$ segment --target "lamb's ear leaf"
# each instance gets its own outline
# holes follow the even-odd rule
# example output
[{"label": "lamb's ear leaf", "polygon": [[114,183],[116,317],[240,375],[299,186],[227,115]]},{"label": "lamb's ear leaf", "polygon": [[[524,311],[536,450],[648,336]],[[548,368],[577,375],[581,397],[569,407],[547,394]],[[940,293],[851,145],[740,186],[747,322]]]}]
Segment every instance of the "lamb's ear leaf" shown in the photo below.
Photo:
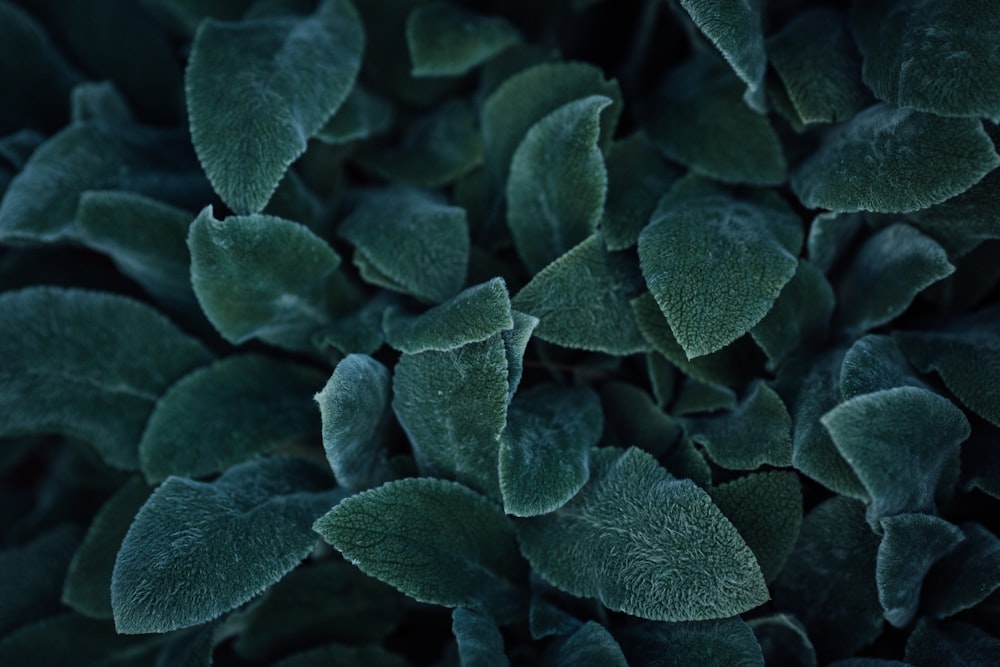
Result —
[{"label": "lamb's ear leaf", "polygon": [[427,303],[440,303],[457,294],[465,282],[470,248],[469,229],[464,209],[444,204],[419,191],[398,187],[367,191],[355,209],[340,225],[338,234],[355,246],[355,262],[362,270],[363,278],[367,268],[373,276],[382,278],[376,283],[393,291],[405,293]]},{"label": "lamb's ear leaf", "polygon": [[215,642],[214,641],[218,625],[214,623],[210,623],[186,632],[173,635],[164,645],[157,655],[155,667],[212,667]]},{"label": "lamb's ear leaf", "polygon": [[238,345],[253,338],[290,350],[311,351],[311,335],[331,320],[326,291],[327,283],[341,262],[339,256],[327,243],[301,224],[272,216],[257,214],[215,220],[210,206],[204,209],[191,225],[187,242],[191,257],[191,279],[198,301],[209,320],[226,340]]},{"label": "lamb's ear leaf", "polygon": [[688,359],[718,351],[747,332],[766,315],[797,268],[797,256],[805,234],[798,216],[779,199],[766,192],[751,198],[737,200],[717,187],[695,177],[678,182],[661,200],[648,227],[641,233],[638,246],[641,266],[646,282]]},{"label": "lamb's ear leaf", "polygon": [[967,667],[971,665],[979,665],[986,666],[992,664],[1000,651],[1000,639],[976,626],[957,621],[938,623],[927,616],[919,621],[911,633],[906,644],[905,655],[907,662],[913,665],[933,665],[937,667]]},{"label": "lamb's ear leaf", "polygon": [[127,532],[138,511],[148,498],[152,490],[140,477],[135,476],[123,485],[121,489],[105,503],[94,517],[83,542],[76,551],[67,571],[63,587],[62,598],[63,602],[81,614],[92,618],[109,619],[113,617],[110,590],[115,559]]},{"label": "lamb's ear leaf", "polygon": [[520,586],[527,572],[509,523],[498,505],[459,483],[429,478],[411,478],[392,482],[345,499],[316,522],[315,530],[365,573],[389,584],[417,600],[451,607],[470,607],[502,616],[525,604]]},{"label": "lamb's ear leaf", "polygon": [[949,389],[972,411],[995,425],[1000,426],[1000,390],[995,381],[1000,368],[1000,336],[997,332],[1000,321],[1000,307],[994,306],[957,320],[941,331],[899,332],[893,335],[909,360],[921,371],[936,371]]},{"label": "lamb's ear leaf", "polygon": [[857,340],[847,352],[843,361],[840,377],[841,394],[845,400],[864,394],[905,386],[931,389],[928,385],[918,377],[910,366],[897,343],[892,337],[885,335],[869,334]]},{"label": "lamb's ear leaf", "polygon": [[537,317],[512,309],[511,314],[513,322],[513,329],[501,331],[501,337],[504,343],[508,367],[508,402],[513,398],[523,376],[524,364],[524,355],[530,338],[540,322]]},{"label": "lamb's ear leaf", "polygon": [[[573,499],[551,514],[513,521],[522,551],[538,574],[557,587],[580,597],[597,597],[607,608],[654,620],[699,620],[732,616],[759,605],[769,598],[757,561],[743,539],[706,494],[691,481],[673,478],[652,456],[637,449],[622,450],[607,448],[592,451],[590,480]],[[655,562],[634,559],[637,550],[662,554]]]},{"label": "lamb's ear leaf", "polygon": [[62,613],[25,627],[19,631],[0,638],[0,664],[9,665],[105,665],[109,666],[128,665],[152,665],[163,644],[162,637],[134,636],[117,633],[112,621],[92,619],[73,613]]},{"label": "lamb's ear leaf", "polygon": [[149,419],[139,444],[140,465],[148,482],[157,483],[172,475],[184,477],[200,477],[223,471],[233,465],[314,433],[316,424],[312,395],[324,384],[323,374],[309,367],[253,354],[231,356],[196,370],[179,380],[161,397]]},{"label": "lamb's ear leaf", "polygon": [[316,139],[322,142],[336,145],[365,139],[383,133],[390,128],[394,119],[394,110],[390,101],[370,91],[357,81],[342,104],[321,129],[316,133]]},{"label": "lamb's ear leaf", "polygon": [[506,19],[498,16],[487,16],[457,7],[451,3],[437,2],[414,8],[408,16],[406,26],[406,38],[413,67],[412,75],[416,77],[452,76],[461,75],[480,65],[507,48],[522,41],[521,32]]},{"label": "lamb's ear leaf", "polygon": [[567,636],[572,634],[584,624],[579,619],[536,593],[532,599],[529,610],[529,625],[532,638],[538,640],[552,636]]},{"label": "lamb's ear leaf", "polygon": [[827,335],[835,304],[834,292],[822,271],[809,261],[799,258],[795,275],[782,289],[774,305],[761,321],[749,331],[753,339],[764,351],[772,367],[776,367],[786,357],[797,349],[815,347],[822,343]]},{"label": "lamb's ear leaf", "polygon": [[[989,117],[995,121],[1000,120],[1000,87],[993,74],[1000,66],[1000,56],[995,47],[997,34],[1000,30],[1000,18],[986,6],[972,0],[961,0],[947,5],[925,5],[917,0],[906,0],[896,3],[885,0],[852,4],[852,25],[864,58],[863,73],[864,81],[879,98],[896,106],[912,108],[945,116]],[[959,34],[962,39],[957,41],[951,36]]]},{"label": "lamb's ear leaf", "polygon": [[515,397],[508,408],[507,425],[501,438],[498,469],[504,508],[507,514],[524,517],[535,516],[554,511],[563,505],[583,487],[590,475],[589,456],[591,448],[597,445],[603,430],[603,417],[599,396],[586,386],[563,388],[552,385],[537,385]]},{"label": "lamb's ear leaf", "polygon": [[927,609],[934,618],[948,617],[979,604],[1000,587],[1000,540],[991,530],[980,524],[971,522],[960,525],[965,539],[952,551],[934,565],[925,582],[925,601]]},{"label": "lamb's ear leaf", "polygon": [[138,467],[137,445],[146,422],[158,399],[175,380],[212,359],[206,349],[149,306],[125,297],[79,289],[36,287],[0,294],[0,380],[0,436],[40,433],[59,433],[90,442],[108,465],[132,471]]},{"label": "lamb's ear leaf", "polygon": [[875,581],[876,558],[878,539],[864,519],[864,506],[861,502],[841,496],[835,496],[816,507],[805,516],[799,538],[785,566],[772,586],[772,590],[777,608],[795,615],[806,629],[821,663],[849,656],[872,641],[882,632],[883,618]]},{"label": "lamb's ear leaf", "polygon": [[935,508],[935,492],[946,465],[959,454],[959,445],[970,435],[970,425],[963,412],[947,399],[926,389],[904,386],[860,395],[845,401],[822,416],[821,422],[828,431],[837,449],[855,472],[871,498],[867,517],[874,527],[881,518],[901,513],[932,512]]},{"label": "lamb's ear leaf", "polygon": [[635,271],[634,261],[615,253],[607,252],[600,235],[591,235],[540,271],[512,300],[513,307],[540,319],[533,335],[540,339],[567,347],[620,355],[626,355],[646,351],[649,346],[639,330],[630,299],[642,289],[642,277]]},{"label": "lamb's ear leaf", "polygon": [[[111,599],[116,629],[125,634],[164,632],[207,622],[255,597],[292,570],[315,547],[316,537],[310,527],[319,515],[344,494],[328,490],[331,480],[320,468],[301,459],[286,457],[260,458],[233,466],[212,482],[200,482],[173,476],[158,487],[139,511],[122,544],[115,563],[111,586]],[[179,589],[175,582],[183,580],[186,586]]]},{"label": "lamb's ear leaf", "polygon": [[949,263],[946,253],[935,241],[906,224],[894,224],[877,232],[867,240],[855,254],[842,280],[836,285],[838,306],[837,319],[841,326],[854,335],[889,322],[905,311],[920,291],[954,272],[954,266]]},{"label": "lamb's ear leaf", "polygon": [[951,257],[965,254],[984,241],[1000,238],[1000,224],[993,212],[1000,208],[1000,169],[994,169],[975,185],[966,191],[939,204],[907,214],[906,220],[934,239],[946,249]]},{"label": "lamb's ear leaf", "polygon": [[536,273],[592,234],[601,219],[607,190],[607,173],[598,144],[601,112],[612,104],[611,98],[595,95],[571,102],[549,113],[530,128],[512,156],[506,188],[508,222],[519,255],[531,273]]},{"label": "lamb's ear leaf", "polygon": [[601,625],[593,621],[588,621],[565,640],[553,652],[550,664],[554,667],[628,667],[622,648],[611,634]]},{"label": "lamb's ear leaf", "polygon": [[510,663],[504,651],[504,641],[496,622],[489,614],[479,610],[457,607],[452,614],[452,631],[456,641],[462,667],[508,667]]},{"label": "lamb's ear leaf", "polygon": [[607,430],[615,434],[617,440],[628,446],[635,445],[659,459],[682,438],[684,432],[679,422],[665,412],[655,403],[647,392],[634,385],[618,381],[612,381],[602,384],[601,391],[602,404],[608,420]]},{"label": "lamb's ear leaf", "polygon": [[865,221],[861,214],[855,213],[846,214],[829,212],[822,212],[814,217],[810,227],[807,239],[807,258],[827,275],[830,271],[851,245],[859,232],[865,227]]},{"label": "lamb's ear leaf", "polygon": [[917,611],[924,579],[933,564],[957,546],[965,538],[962,529],[934,515],[915,513],[886,517],[881,520],[883,535],[877,552],[876,575],[879,598],[886,620],[897,628],[906,627],[914,618]]},{"label": "lamb's ear leaf", "polygon": [[780,32],[768,38],[767,48],[770,61],[782,81],[798,118],[807,123],[826,123],[847,121],[870,102],[871,96],[861,79],[861,58],[843,14],[831,8],[819,8],[799,14],[785,25]]},{"label": "lamb's ear leaf", "polygon": [[396,300],[395,296],[387,291],[372,296],[352,311],[337,317],[331,325],[316,332],[312,338],[313,345],[320,350],[326,350],[334,355],[362,354],[371,355],[384,344],[384,333],[382,329],[382,323],[385,312]]},{"label": "lamb's ear leaf", "polygon": [[445,352],[433,351],[402,355],[394,370],[392,408],[410,439],[417,462],[424,471],[459,481],[497,500],[501,497],[497,472],[500,437],[506,422],[508,395],[506,349],[499,333],[485,340]]},{"label": "lamb's ear leaf", "polygon": [[791,186],[804,205],[810,208],[824,208],[840,212],[865,211],[888,213],[913,211],[940,203],[969,189],[1000,164],[1000,159],[980,120],[969,118],[947,118],[879,103],[864,110],[851,119],[829,130],[817,151],[798,166],[791,176]]},{"label": "lamb's ear leaf", "polygon": [[185,74],[185,88],[192,141],[206,174],[223,201],[239,214],[258,213],[264,208],[290,164],[306,150],[307,140],[317,134],[349,94],[359,70],[366,36],[360,19],[350,0],[324,0],[311,16],[273,15],[237,22],[203,21],[196,34]]},{"label": "lamb's ear leaf", "polygon": [[697,665],[721,664],[745,667],[764,667],[763,655],[751,629],[740,617],[680,623],[676,622],[657,623],[649,622],[633,622],[619,633],[619,640],[631,665],[657,665],[668,655],[672,664]]},{"label": "lamb's ear leaf", "polygon": [[803,626],[794,616],[784,613],[777,613],[772,615],[755,618],[748,622],[762,650],[766,665],[787,665],[791,667],[816,667],[817,662],[814,648]]},{"label": "lamb's ear leaf", "polygon": [[691,377],[685,378],[671,409],[673,416],[682,417],[692,415],[713,413],[725,410],[733,410],[737,408],[738,400],[736,392],[724,384],[704,382]]},{"label": "lamb's ear leaf", "polygon": [[764,82],[767,66],[763,25],[763,3],[758,0],[745,1],[740,0],[680,0],[680,4],[688,13],[698,27],[718,49],[740,79],[747,84],[744,98],[749,106],[758,112],[766,112],[766,96]]},{"label": "lamb's ear leaf", "polygon": [[277,662],[273,663],[273,667],[328,667],[332,665],[350,665],[354,667],[407,667],[411,664],[403,657],[376,644],[361,646],[337,643],[333,643],[312,649],[295,653]]}]

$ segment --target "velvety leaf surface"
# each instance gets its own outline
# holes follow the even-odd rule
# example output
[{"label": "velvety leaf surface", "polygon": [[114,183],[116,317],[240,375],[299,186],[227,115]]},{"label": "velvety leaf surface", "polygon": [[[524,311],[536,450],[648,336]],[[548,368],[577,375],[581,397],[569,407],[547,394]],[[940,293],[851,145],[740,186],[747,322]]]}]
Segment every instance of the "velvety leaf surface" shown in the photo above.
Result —
[{"label": "velvety leaf surface", "polygon": [[840,380],[841,394],[845,400],[864,394],[872,393],[904,386],[931,389],[928,385],[919,378],[910,366],[894,338],[886,335],[869,334],[857,340],[846,353],[841,369]]},{"label": "velvety leaf surface", "polygon": [[533,598],[529,610],[529,625],[532,638],[537,640],[553,636],[570,636],[584,624],[577,618],[536,594]]},{"label": "velvety leaf surface", "polygon": [[316,427],[316,416],[312,396],[323,383],[323,375],[308,367],[258,355],[232,356],[196,370],[175,383],[160,399],[147,424],[139,444],[139,455],[142,471],[150,483],[160,482],[169,476],[200,477],[225,470],[231,466],[295,440],[312,436]]},{"label": "velvety leaf surface", "polygon": [[706,494],[691,481],[675,479],[648,454],[635,448],[627,450],[603,449],[592,452],[590,480],[578,494],[559,510],[541,517],[514,520],[522,551],[534,568],[546,580],[573,595],[598,598],[607,608],[654,620],[696,620],[731,616],[763,603],[769,596],[756,561],[747,545]]},{"label": "velvety leaf surface", "polygon": [[671,413],[676,416],[681,417],[692,415],[713,413],[726,410],[736,410],[738,402],[736,392],[723,384],[705,382],[692,378],[686,378],[683,382],[677,397],[671,408]]},{"label": "velvety leaf surface", "polygon": [[601,388],[602,404],[608,420],[607,430],[616,433],[619,441],[628,446],[636,446],[658,458],[662,456],[681,439],[683,432],[680,423],[655,403],[649,393],[630,383],[614,381],[603,384]]},{"label": "velvety leaf surface", "polygon": [[718,351],[744,334],[764,317],[797,269],[796,256],[803,240],[803,230],[798,218],[779,198],[762,195],[754,199],[736,199],[716,187],[698,179],[690,179],[678,183],[660,202],[649,225],[639,237],[639,253],[642,271],[650,290],[667,319],[674,334],[689,359]]},{"label": "velvety leaf surface", "polygon": [[462,667],[506,667],[510,664],[504,652],[504,639],[493,619],[481,611],[459,607],[454,610],[452,616],[452,631],[455,637]]},{"label": "velvety leaf surface", "polygon": [[760,646],[766,665],[784,665],[790,667],[816,667],[817,662],[814,648],[801,624],[791,615],[781,613],[757,618],[747,621]]},{"label": "velvety leaf surface", "polygon": [[206,207],[191,225],[187,242],[191,257],[191,281],[200,304],[207,317],[227,341],[237,344],[256,338],[285,349],[311,350],[311,334],[330,321],[325,287],[341,260],[329,245],[301,224],[268,215],[232,216],[222,220],[215,219],[211,207]]},{"label": "velvety leaf surface", "polygon": [[149,667],[164,641],[159,637],[119,635],[110,621],[94,620],[72,613],[67,613],[51,617],[0,639],[0,665],[73,665],[77,667]]},{"label": "velvety leaf surface", "polygon": [[360,646],[352,646],[337,644],[331,644],[326,646],[299,653],[274,663],[273,667],[328,667],[332,665],[350,665],[354,667],[406,667],[410,664],[402,657],[378,645]]},{"label": "velvety leaf surface", "polygon": [[117,631],[125,634],[163,632],[204,623],[253,598],[293,569],[314,548],[316,537],[310,528],[317,517],[337,500],[336,492],[326,491],[330,482],[320,469],[301,459],[280,457],[259,459],[235,465],[211,482],[200,482],[175,476],[162,483],[139,511],[122,544],[114,568],[110,593]]},{"label": "velvety leaf surface", "polygon": [[600,235],[592,235],[540,271],[512,300],[512,307],[538,318],[539,323],[534,333],[537,338],[566,347],[623,355],[645,351],[649,347],[635,323],[636,318],[629,301],[642,288],[641,277],[637,276],[631,262],[625,256],[607,251]]},{"label": "velvety leaf surface", "polygon": [[506,188],[508,224],[512,232],[518,253],[529,271],[535,273],[591,235],[601,218],[607,189],[607,173],[598,143],[601,129],[599,114],[613,103],[611,98],[595,95],[571,102],[548,114],[531,127],[513,154]]},{"label": "velvety leaf surface", "polygon": [[331,325],[316,332],[312,338],[313,345],[320,350],[331,349],[335,355],[364,354],[372,354],[381,347],[384,342],[382,323],[385,311],[398,300],[396,296],[387,292],[372,297],[351,312],[339,315]]},{"label": "velvety leaf surface", "polygon": [[905,654],[907,662],[917,667],[988,667],[995,663],[995,658],[1000,650],[1000,639],[975,626],[956,621],[943,623],[935,622],[927,617],[919,621],[907,641]]},{"label": "velvety leaf surface", "polygon": [[0,369],[0,436],[36,433],[58,433],[89,441],[108,464],[124,470],[138,467],[137,444],[148,417],[160,396],[175,380],[211,359],[206,349],[152,308],[127,298],[106,293],[46,287],[38,287],[0,294],[0,356],[5,360]]},{"label": "velvety leaf surface", "polygon": [[628,667],[625,657],[620,646],[611,634],[601,625],[590,620],[566,639],[554,653],[551,664],[556,667]]},{"label": "velvety leaf surface", "polygon": [[318,520],[314,528],[349,560],[367,574],[390,584],[416,600],[452,607],[465,607],[503,614],[522,604],[518,586],[524,569],[510,525],[499,506],[461,484],[438,479],[414,478],[392,482],[347,498]]},{"label": "velvety leaf surface", "polygon": [[394,119],[393,105],[388,100],[370,91],[357,82],[336,112],[316,134],[316,139],[333,144],[342,144],[371,137],[388,130]]},{"label": "velvety leaf surface", "polygon": [[498,471],[504,507],[507,514],[524,517],[545,514],[561,507],[583,487],[590,475],[589,452],[600,440],[603,428],[603,417],[599,396],[586,386],[564,388],[553,385],[538,385],[515,396],[508,409],[507,424],[500,441]]},{"label": "velvety leaf surface", "polygon": [[486,16],[446,3],[440,2],[417,7],[408,16],[406,28],[406,38],[413,67],[412,74],[417,77],[461,75],[483,63],[510,46],[522,41],[520,31],[506,19],[498,16]]},{"label": "velvety leaf surface", "polygon": [[512,399],[522,379],[524,367],[524,357],[529,340],[540,321],[537,317],[512,309],[511,314],[514,328],[500,332],[504,345],[508,369],[508,402]]},{"label": "velvety leaf surface", "polygon": [[926,606],[933,617],[940,618],[950,616],[979,604],[1000,587],[1000,539],[991,530],[979,523],[969,522],[961,526],[965,538],[958,546],[935,565],[926,582]]},{"label": "velvety leaf surface", "polygon": [[820,148],[792,173],[791,186],[805,206],[839,211],[908,212],[940,203],[969,189],[1000,164],[1000,158],[978,119],[947,118],[877,103],[830,130],[824,137]]},{"label": "velvety leaf surface", "polygon": [[824,212],[814,216],[807,239],[807,258],[825,273],[829,273],[834,266],[857,236],[859,231],[865,227],[864,220],[861,214],[855,213],[844,214],[829,212]]},{"label": "velvety leaf surface", "polygon": [[975,185],[962,193],[939,204],[909,213],[906,220],[937,241],[948,251],[950,256],[962,255],[986,240],[1000,238],[1000,224],[995,213],[1000,205],[1000,169],[994,169]]},{"label": "velvety leaf surface", "polygon": [[737,667],[765,667],[761,650],[749,626],[739,617],[680,623],[637,623],[622,633],[621,641],[630,664],[651,667],[670,667],[677,664],[692,665],[707,665],[716,664]]},{"label": "velvety leaf surface", "polygon": [[323,0],[311,16],[271,15],[241,22],[203,21],[195,37],[184,79],[192,140],[206,174],[223,200],[238,214],[258,213],[264,208],[289,165],[306,150],[306,142],[323,127],[350,92],[360,67],[365,40],[360,18],[349,0]]},{"label": "velvety leaf surface", "polygon": [[773,307],[749,332],[754,340],[766,353],[772,365],[776,365],[796,349],[814,346],[826,337],[835,302],[833,289],[820,269],[810,261],[799,258],[795,275],[782,289]]},{"label": "velvety leaf surface", "polygon": [[167,642],[157,655],[156,667],[211,667],[213,663],[214,637],[217,628],[212,624],[208,624],[192,631],[174,636]]}]

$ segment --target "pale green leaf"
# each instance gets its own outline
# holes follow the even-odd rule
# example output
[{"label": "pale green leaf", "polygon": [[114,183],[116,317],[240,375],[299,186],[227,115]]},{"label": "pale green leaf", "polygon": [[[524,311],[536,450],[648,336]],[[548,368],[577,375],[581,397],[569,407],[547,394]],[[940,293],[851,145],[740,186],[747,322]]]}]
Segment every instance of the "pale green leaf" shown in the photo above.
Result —
[{"label": "pale green leaf", "polygon": [[481,611],[459,607],[454,610],[452,616],[452,631],[456,639],[461,667],[509,667],[509,661],[504,652],[504,639],[494,620],[487,614]]},{"label": "pale green leaf", "polygon": [[317,132],[316,137],[320,141],[336,145],[364,139],[383,133],[389,129],[394,119],[393,105],[386,99],[370,91],[359,83],[355,83],[346,99],[325,125]]},{"label": "pale green leaf", "polygon": [[924,601],[927,609],[935,618],[944,618],[974,607],[988,598],[992,593],[1000,588],[1000,540],[993,531],[979,523],[969,522],[961,525],[964,540],[952,551],[935,564],[926,581]]},{"label": "pale green leaf", "polygon": [[511,313],[514,328],[500,332],[504,344],[508,367],[508,402],[512,399],[519,385],[523,375],[525,351],[531,336],[539,323],[539,319],[533,316],[513,309]]},{"label": "pale green leaf", "polygon": [[756,618],[748,621],[761,648],[765,661],[765,665],[780,665],[790,667],[818,667],[814,648],[802,625],[792,615],[782,613]]},{"label": "pale green leaf", "polygon": [[751,629],[743,620],[737,617],[723,619],[689,622],[652,623],[648,622],[632,624],[621,633],[620,639],[630,665],[642,665],[646,667],[672,667],[676,665],[724,665],[728,667],[764,667],[763,655]]},{"label": "pale green leaf", "polygon": [[995,664],[997,655],[1000,651],[1000,639],[978,627],[959,621],[938,623],[928,618],[923,618],[917,623],[906,644],[905,657],[908,662],[916,667],[990,667]]},{"label": "pale green leaf", "polygon": [[845,400],[864,394],[905,386],[931,389],[928,385],[916,375],[893,338],[883,335],[870,334],[858,339],[847,352],[844,358],[840,376],[841,394]]},{"label": "pale green leaf", "polygon": [[590,620],[571,635],[553,652],[551,664],[555,667],[628,667],[625,657],[620,646],[611,634],[601,625]]},{"label": "pale green leaf", "polygon": [[835,304],[834,292],[822,271],[809,261],[799,258],[795,275],[782,289],[773,307],[750,331],[751,336],[767,355],[771,365],[776,366],[792,352],[817,346],[825,340]]},{"label": "pale green leaf", "polygon": [[521,32],[512,24],[500,16],[486,16],[444,2],[418,6],[407,17],[406,34],[410,57],[413,64],[412,74],[416,77],[451,76],[461,75],[480,65],[507,48],[522,41]]}]

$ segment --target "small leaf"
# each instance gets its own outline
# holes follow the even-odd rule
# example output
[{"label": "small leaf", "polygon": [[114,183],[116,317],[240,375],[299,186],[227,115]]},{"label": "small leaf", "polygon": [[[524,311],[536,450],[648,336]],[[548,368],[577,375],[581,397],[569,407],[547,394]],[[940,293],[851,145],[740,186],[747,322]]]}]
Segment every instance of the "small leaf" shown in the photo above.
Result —
[{"label": "small leaf", "polygon": [[846,400],[865,394],[906,386],[927,389],[931,388],[915,374],[894,339],[889,336],[870,334],[857,340],[848,351],[844,358],[840,376],[841,395]]},{"label": "small leaf", "polygon": [[1000,539],[989,529],[979,523],[969,522],[961,525],[964,539],[957,547],[936,563],[927,578],[925,589],[925,605],[935,619],[948,617],[973,607],[985,600],[995,591],[1000,589]]},{"label": "small leaf", "polygon": [[819,149],[796,169],[791,178],[791,186],[804,205],[810,208],[824,208],[842,212],[867,211],[888,213],[912,211],[940,203],[969,189],[1000,164],[1000,158],[978,119],[945,118],[912,110],[895,108],[885,104],[876,104],[866,109],[847,122],[834,126],[824,137]]},{"label": "small leaf", "polygon": [[603,428],[603,417],[599,398],[595,392],[584,385],[565,389],[552,385],[537,385],[515,397],[508,409],[507,425],[501,439],[499,453],[499,481],[506,513],[523,517],[545,514],[561,507],[583,487],[590,475],[588,462],[590,450],[599,442]]},{"label": "small leaf", "polygon": [[178,378],[211,360],[207,350],[152,308],[131,299],[106,293],[48,287],[37,287],[0,294],[0,384],[0,436],[37,433],[59,433],[92,443],[104,461],[116,468],[131,470],[138,468],[137,445],[150,412],[163,392]]},{"label": "small leaf", "polygon": [[558,646],[554,653],[550,663],[554,667],[628,667],[625,657],[620,646],[611,634],[601,625],[593,621],[589,621],[577,630]]},{"label": "small leaf", "polygon": [[502,17],[486,16],[445,3],[433,3],[417,7],[408,15],[406,27],[406,36],[414,77],[455,76],[463,74],[480,65],[505,49],[520,42],[522,38],[517,28]]},{"label": "small leaf", "polygon": [[506,190],[507,218],[519,255],[530,272],[535,273],[591,235],[601,218],[607,189],[607,173],[598,143],[601,129],[599,114],[613,103],[609,97],[591,96],[563,105],[544,117],[530,128],[512,156]]},{"label": "small leaf", "polygon": [[783,287],[772,309],[749,331],[755,342],[765,351],[772,366],[776,366],[792,352],[798,349],[813,347],[825,340],[835,303],[834,292],[821,270],[809,261],[799,258],[795,276]]},{"label": "small leaf", "polygon": [[817,667],[815,650],[802,625],[792,615],[781,613],[772,615],[753,619],[748,622],[761,648],[766,665],[781,665],[791,667]]},{"label": "small leaf", "polygon": [[509,524],[499,506],[458,483],[437,479],[415,478],[392,482],[347,498],[316,522],[314,529],[365,573],[386,582],[419,601],[453,607],[467,607],[503,615],[522,604],[519,584],[524,574],[524,566]]},{"label": "small leaf", "polygon": [[187,242],[191,257],[191,280],[199,302],[207,317],[225,339],[237,345],[256,337],[273,345],[292,350],[312,350],[311,335],[330,321],[331,314],[326,300],[325,287],[340,263],[340,258],[326,242],[298,223],[267,215],[234,216],[216,221],[210,206],[204,209],[191,225]]},{"label": "small leaf", "polygon": [[365,139],[382,133],[389,129],[394,119],[394,113],[392,105],[388,100],[370,91],[359,83],[355,83],[348,96],[334,114],[316,134],[316,139],[323,142],[337,145]]},{"label": "small leaf", "polygon": [[744,334],[765,316],[796,271],[798,252],[804,238],[800,220],[781,200],[766,193],[751,199],[735,199],[717,187],[699,179],[680,181],[661,201],[648,227],[640,234],[639,251],[642,271],[652,293],[688,359],[718,351]]},{"label": "small leaf", "polygon": [[535,329],[539,323],[539,319],[533,316],[516,310],[512,310],[513,329],[501,331],[501,337],[504,343],[508,367],[508,402],[513,398],[522,378],[524,364],[523,360],[527,345]]},{"label": "small leaf", "polygon": [[635,322],[635,315],[629,301],[642,287],[641,277],[636,274],[633,262],[620,254],[607,252],[600,235],[592,235],[540,271],[512,300],[514,308],[538,318],[539,323],[534,333],[537,338],[563,346],[618,355],[634,354],[649,349]]},{"label": "small leaf", "polygon": [[529,519],[517,519],[514,523],[523,552],[534,568],[544,579],[575,596],[595,597],[610,609],[649,619],[696,620],[736,615],[767,601],[768,593],[755,559],[747,545],[706,494],[691,481],[674,479],[649,455],[635,448],[627,450],[601,449],[591,455],[591,479],[573,499],[554,513]]},{"label": "small leaf", "polygon": [[509,667],[509,662],[504,652],[504,642],[503,637],[492,618],[480,611],[459,607],[454,610],[452,616],[452,631],[456,639],[461,663],[461,667]]},{"label": "small leaf", "polygon": [[1000,639],[973,625],[957,621],[938,623],[928,618],[923,618],[918,623],[910,635],[906,645],[905,656],[907,661],[916,667],[990,667],[995,661],[1000,648]]},{"label": "small leaf", "polygon": [[258,459],[233,466],[211,483],[172,476],[158,488],[139,511],[122,544],[114,568],[110,593],[117,632],[125,634],[160,632],[197,625],[213,619],[255,597],[294,568],[315,546],[315,534],[309,529],[316,517],[337,499],[331,492],[323,492],[330,483],[318,468],[300,459],[282,457]]},{"label": "small leaf", "polygon": [[223,200],[238,214],[258,213],[264,208],[290,164],[304,152],[309,138],[316,135],[346,98],[359,71],[365,39],[360,19],[350,0],[324,0],[309,17],[272,15],[238,22],[202,21],[195,37],[185,75],[186,96],[193,144],[210,181]]},{"label": "small leaf", "polygon": [[681,623],[634,623],[621,634],[621,642],[631,665],[642,665],[648,667],[670,667],[674,665],[725,665],[735,667],[764,667],[763,656],[750,627],[739,617]]}]

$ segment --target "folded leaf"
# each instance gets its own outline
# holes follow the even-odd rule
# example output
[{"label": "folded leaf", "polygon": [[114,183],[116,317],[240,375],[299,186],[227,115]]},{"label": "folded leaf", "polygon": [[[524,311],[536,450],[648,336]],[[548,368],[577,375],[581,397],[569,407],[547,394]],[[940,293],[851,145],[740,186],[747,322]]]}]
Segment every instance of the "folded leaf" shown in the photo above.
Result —
[{"label": "folded leaf", "polygon": [[964,539],[957,547],[937,562],[926,580],[925,593],[926,607],[934,618],[944,618],[973,607],[988,598],[992,593],[1000,588],[1000,539],[989,529],[979,523],[969,522],[961,525]]},{"label": "folded leaf", "polygon": [[815,650],[802,625],[791,615],[779,613],[771,616],[766,616],[753,619],[748,622],[761,648],[766,665],[786,665],[790,667],[816,667],[817,663]]},{"label": "folded leaf", "polygon": [[462,667],[509,667],[509,662],[504,652],[504,640],[494,620],[481,611],[459,607],[453,611],[452,631],[457,642],[458,652]]},{"label": "folded leaf", "polygon": [[523,360],[527,345],[535,329],[539,323],[539,319],[533,316],[513,309],[511,313],[514,328],[500,332],[504,344],[508,367],[508,402],[513,398],[523,375]]},{"label": "folded leaf", "polygon": [[841,368],[840,381],[841,394],[846,401],[857,396],[905,386],[930,389],[928,385],[915,374],[893,337],[883,335],[869,334],[857,340],[847,352]]},{"label": "folded leaf", "polygon": [[357,82],[336,112],[316,134],[316,140],[337,145],[364,139],[377,135],[389,129],[394,119],[394,112],[391,102],[372,92]]},{"label": "folded leaf", "polygon": [[938,623],[928,618],[923,618],[917,623],[906,644],[905,654],[907,662],[918,667],[969,667],[973,665],[987,667],[995,661],[996,656],[1000,650],[1000,639],[993,635],[973,625],[957,621]]},{"label": "folded leaf", "polygon": [[461,75],[476,67],[507,48],[521,41],[520,31],[503,17],[486,16],[442,2],[417,7],[407,16],[406,35],[410,58],[413,64],[413,76],[420,77]]},{"label": "folded leaf", "polygon": [[649,667],[669,667],[673,665],[731,665],[735,667],[764,667],[763,656],[751,629],[741,618],[735,617],[715,620],[675,623],[654,623],[648,622],[634,623],[620,634],[620,640],[631,665],[643,665]]},{"label": "folded leaf", "polygon": [[620,646],[611,634],[601,625],[593,621],[589,621],[577,630],[564,641],[553,654],[552,663],[553,667],[628,667],[625,657]]},{"label": "folded leaf", "polygon": [[767,355],[772,366],[776,366],[789,354],[798,349],[814,347],[826,338],[835,303],[834,291],[821,271],[812,262],[799,258],[795,275],[782,289],[773,307],[750,331],[751,336]]}]

